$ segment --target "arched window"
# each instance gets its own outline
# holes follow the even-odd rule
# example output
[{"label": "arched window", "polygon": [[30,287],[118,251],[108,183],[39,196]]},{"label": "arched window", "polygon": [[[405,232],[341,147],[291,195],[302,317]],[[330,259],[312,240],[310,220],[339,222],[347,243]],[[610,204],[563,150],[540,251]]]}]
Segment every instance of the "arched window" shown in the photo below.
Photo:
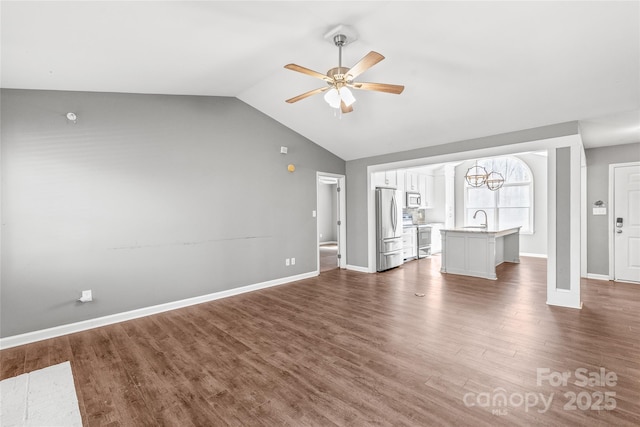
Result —
[{"label": "arched window", "polygon": [[477,165],[483,167],[489,172],[493,171],[501,173],[505,179],[503,187],[495,191],[489,190],[486,186],[474,187],[465,184],[465,225],[479,225],[478,216],[474,221],[473,216],[477,210],[482,209],[487,213],[488,228],[502,229],[521,226],[521,233],[534,233],[533,218],[533,178],[530,168],[521,159],[509,156],[478,160]]}]

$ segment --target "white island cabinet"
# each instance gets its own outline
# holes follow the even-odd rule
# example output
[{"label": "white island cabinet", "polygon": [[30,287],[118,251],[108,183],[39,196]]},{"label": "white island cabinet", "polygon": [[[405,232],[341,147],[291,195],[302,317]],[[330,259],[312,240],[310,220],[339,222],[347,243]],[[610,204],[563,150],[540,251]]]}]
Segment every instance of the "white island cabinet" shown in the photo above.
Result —
[{"label": "white island cabinet", "polygon": [[442,246],[441,272],[479,277],[496,280],[496,266],[504,262],[510,262],[519,263],[519,233],[520,227],[498,230],[475,227],[447,229],[441,229]]}]

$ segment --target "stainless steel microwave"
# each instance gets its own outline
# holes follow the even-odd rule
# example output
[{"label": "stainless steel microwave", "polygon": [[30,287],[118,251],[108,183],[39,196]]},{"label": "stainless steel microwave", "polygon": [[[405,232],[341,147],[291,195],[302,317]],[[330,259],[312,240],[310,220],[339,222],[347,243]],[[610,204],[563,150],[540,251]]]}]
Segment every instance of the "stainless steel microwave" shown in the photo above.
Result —
[{"label": "stainless steel microwave", "polygon": [[420,207],[421,203],[421,198],[420,193],[414,192],[406,192],[406,204],[407,208],[415,208]]}]

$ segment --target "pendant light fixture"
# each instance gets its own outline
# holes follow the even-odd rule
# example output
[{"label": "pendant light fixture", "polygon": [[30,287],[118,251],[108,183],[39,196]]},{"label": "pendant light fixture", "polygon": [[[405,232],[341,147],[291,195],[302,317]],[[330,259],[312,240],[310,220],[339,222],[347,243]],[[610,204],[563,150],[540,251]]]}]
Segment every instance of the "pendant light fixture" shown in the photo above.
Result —
[{"label": "pendant light fixture", "polygon": [[495,191],[502,187],[504,183],[504,179],[503,175],[498,172],[492,171],[487,175],[486,180],[486,184],[490,191]]},{"label": "pendant light fixture", "polygon": [[475,165],[468,169],[465,175],[465,179],[470,186],[475,187],[480,187],[485,184],[488,174],[485,168],[477,165],[477,160]]},{"label": "pendant light fixture", "polygon": [[477,188],[486,185],[489,190],[495,191],[502,187],[505,181],[503,175],[498,172],[493,171],[489,172],[483,167],[478,165],[476,160],[476,164],[467,170],[465,177],[466,182],[472,187]]}]

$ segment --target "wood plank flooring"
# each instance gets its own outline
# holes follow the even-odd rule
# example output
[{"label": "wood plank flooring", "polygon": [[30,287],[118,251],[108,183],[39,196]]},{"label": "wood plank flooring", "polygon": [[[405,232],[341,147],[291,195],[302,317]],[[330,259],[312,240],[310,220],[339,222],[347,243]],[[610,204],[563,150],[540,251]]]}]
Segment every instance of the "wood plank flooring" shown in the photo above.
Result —
[{"label": "wood plank flooring", "polygon": [[[438,256],[413,262],[381,274],[366,274],[335,269],[314,278],[2,351],[0,353],[2,379],[69,360],[72,365],[84,426],[164,425],[168,426],[277,425],[306,426],[352,425],[425,426],[432,425],[515,426],[547,425],[638,426],[640,417],[640,285],[587,280],[582,283],[583,310],[546,306],[546,263],[544,259],[523,258],[521,264],[502,264],[498,271],[499,281],[440,274]],[[598,373],[601,367],[618,375],[614,386],[576,386],[576,368]],[[545,380],[538,386],[537,369],[572,373],[566,385],[553,385]],[[596,409],[605,392],[615,392],[615,410]],[[547,411],[540,396],[553,399]],[[502,407],[500,396],[508,398]]]}]

